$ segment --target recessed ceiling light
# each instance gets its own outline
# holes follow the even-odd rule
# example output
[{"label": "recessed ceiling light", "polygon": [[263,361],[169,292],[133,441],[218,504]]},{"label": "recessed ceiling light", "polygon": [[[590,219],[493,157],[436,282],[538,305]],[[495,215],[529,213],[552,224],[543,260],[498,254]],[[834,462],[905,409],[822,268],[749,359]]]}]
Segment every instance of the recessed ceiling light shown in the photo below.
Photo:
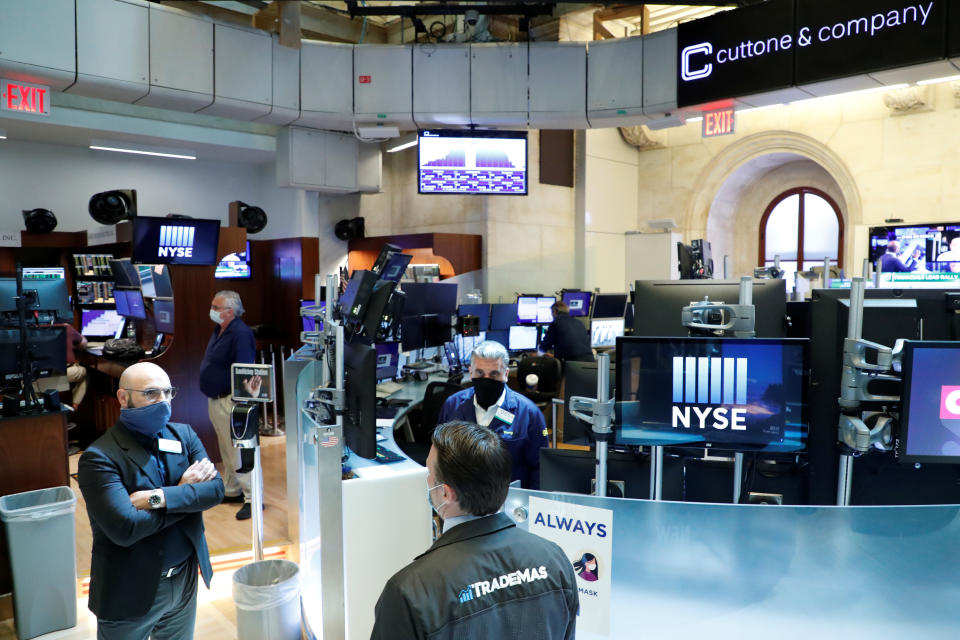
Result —
[{"label": "recessed ceiling light", "polygon": [[91,140],[89,149],[123,153],[172,158],[195,160],[196,156],[195,152],[183,149],[162,147],[137,143],[103,140]]}]

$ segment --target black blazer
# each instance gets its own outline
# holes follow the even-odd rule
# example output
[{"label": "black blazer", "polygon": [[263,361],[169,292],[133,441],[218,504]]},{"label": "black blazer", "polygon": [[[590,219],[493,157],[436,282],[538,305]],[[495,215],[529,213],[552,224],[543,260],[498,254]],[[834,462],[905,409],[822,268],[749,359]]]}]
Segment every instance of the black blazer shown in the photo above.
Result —
[{"label": "black blazer", "polygon": [[[80,458],[78,478],[91,526],[93,541],[89,602],[89,609],[98,617],[110,620],[137,618],[147,613],[154,601],[162,570],[167,568],[163,556],[163,538],[168,527],[178,526],[193,544],[205,584],[209,587],[212,571],[201,512],[221,503],[224,495],[223,482],[219,475],[209,482],[165,487],[155,460],[128,429],[118,422],[90,446]],[[182,454],[166,454],[165,459],[171,478],[179,479],[192,462],[207,457],[204,447],[191,427],[185,424],[170,423],[163,428],[162,437],[182,442]],[[129,494],[137,491],[157,488],[164,489],[166,507],[158,510],[138,510],[131,505]]]}]

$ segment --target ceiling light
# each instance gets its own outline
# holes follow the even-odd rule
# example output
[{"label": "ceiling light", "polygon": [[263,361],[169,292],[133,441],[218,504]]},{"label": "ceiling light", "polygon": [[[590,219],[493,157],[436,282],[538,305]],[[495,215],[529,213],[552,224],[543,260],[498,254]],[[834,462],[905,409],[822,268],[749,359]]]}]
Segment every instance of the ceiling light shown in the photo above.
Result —
[{"label": "ceiling light", "polygon": [[700,122],[703,120],[703,116],[697,116],[699,117],[687,118],[685,122],[689,124],[689,123],[693,123]]},{"label": "ceiling light", "polygon": [[762,106],[752,107],[741,109],[737,109],[736,113],[740,114],[770,109],[786,106],[782,103],[778,103],[776,104],[766,105]]},{"label": "ceiling light", "polygon": [[196,155],[193,151],[175,148],[162,147],[137,143],[102,140],[91,140],[89,149],[151,156],[196,160]]},{"label": "ceiling light", "polygon": [[401,137],[386,144],[385,151],[391,153],[415,146],[418,144],[418,133],[413,133]]},{"label": "ceiling light", "polygon": [[917,84],[921,86],[925,85],[941,83],[955,81],[960,80],[960,75],[952,75],[954,76],[949,76],[918,81]]}]

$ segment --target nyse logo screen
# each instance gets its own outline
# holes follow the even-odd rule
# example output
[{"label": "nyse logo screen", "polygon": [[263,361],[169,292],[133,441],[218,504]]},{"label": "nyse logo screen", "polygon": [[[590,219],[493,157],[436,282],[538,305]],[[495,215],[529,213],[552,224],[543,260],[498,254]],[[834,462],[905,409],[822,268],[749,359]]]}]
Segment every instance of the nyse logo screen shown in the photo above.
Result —
[{"label": "nyse logo screen", "polygon": [[636,338],[623,341],[619,362],[618,412],[619,440],[625,444],[685,444],[740,449],[794,450],[802,448],[805,435],[805,396],[806,340],[761,340],[686,338]]},{"label": "nyse logo screen", "polygon": [[193,257],[193,246],[195,234],[195,228],[191,226],[180,226],[164,225],[160,227],[160,237],[158,249],[158,257]]},{"label": "nyse logo screen", "polygon": [[137,216],[133,222],[133,262],[147,264],[171,264],[214,265],[218,262],[219,220],[202,219],[178,220],[145,216]]}]

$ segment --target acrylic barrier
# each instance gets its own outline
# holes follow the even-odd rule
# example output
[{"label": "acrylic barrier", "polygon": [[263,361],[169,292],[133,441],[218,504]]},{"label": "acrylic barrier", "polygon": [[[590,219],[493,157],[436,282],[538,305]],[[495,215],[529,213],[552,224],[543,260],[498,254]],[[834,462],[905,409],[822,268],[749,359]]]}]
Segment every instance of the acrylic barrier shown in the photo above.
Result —
[{"label": "acrylic barrier", "polygon": [[523,528],[558,542],[576,568],[581,607],[576,637],[580,640],[647,637],[720,639],[754,637],[789,638],[957,638],[960,618],[960,505],[860,507],[748,505],[660,502],[552,493],[511,488],[504,510]]}]

